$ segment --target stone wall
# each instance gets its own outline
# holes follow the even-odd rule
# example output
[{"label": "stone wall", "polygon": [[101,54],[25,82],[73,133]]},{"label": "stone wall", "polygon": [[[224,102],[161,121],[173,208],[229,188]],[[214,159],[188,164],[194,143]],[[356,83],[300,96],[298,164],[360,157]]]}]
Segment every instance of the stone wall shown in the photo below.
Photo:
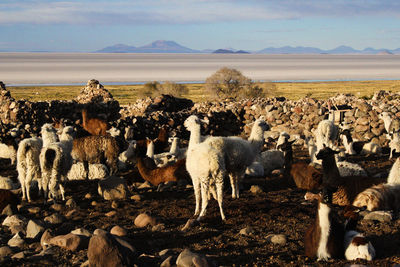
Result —
[{"label": "stone wall", "polygon": [[12,126],[29,124],[33,132],[37,133],[43,123],[62,118],[77,123],[81,119],[80,111],[83,107],[87,108],[90,114],[106,119],[112,124],[122,129],[129,127],[133,128],[134,138],[139,139],[146,137],[156,137],[161,126],[168,125],[172,135],[187,139],[189,134],[183,127],[184,120],[191,114],[198,114],[210,122],[202,130],[202,134],[220,135],[224,136],[233,135],[241,135],[246,138],[249,134],[251,127],[250,123],[262,115],[271,126],[270,135],[276,139],[278,132],[285,131],[291,134],[302,135],[310,135],[312,129],[316,128],[319,122],[326,117],[330,109],[346,106],[350,107],[344,114],[344,127],[351,129],[355,138],[366,141],[372,140],[383,145],[386,141],[383,121],[377,116],[384,111],[388,112],[394,117],[400,117],[400,98],[398,94],[382,91],[375,94],[372,99],[366,100],[350,95],[338,95],[326,100],[318,100],[310,98],[306,98],[296,101],[287,100],[283,98],[261,98],[249,100],[235,101],[227,99],[216,102],[193,103],[189,100],[176,98],[169,96],[161,96],[154,99],[148,98],[139,100],[134,104],[120,108],[119,104],[105,88],[96,80],[90,80],[77,97],[72,101],[31,102],[23,100],[15,101],[0,81],[0,117],[3,125],[2,130]]}]

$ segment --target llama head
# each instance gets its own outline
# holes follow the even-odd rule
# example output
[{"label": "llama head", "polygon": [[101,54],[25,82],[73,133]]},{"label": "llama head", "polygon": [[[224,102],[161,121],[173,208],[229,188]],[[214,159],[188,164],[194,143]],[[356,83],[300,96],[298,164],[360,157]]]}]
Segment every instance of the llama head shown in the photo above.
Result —
[{"label": "llama head", "polygon": [[285,140],[285,142],[281,144],[278,145],[277,148],[278,149],[282,151],[288,151],[292,149],[292,147],[293,143],[297,140],[293,140],[291,141]]},{"label": "llama head", "polygon": [[340,153],[340,151],[336,151],[324,145],[324,147],[316,154],[316,158],[319,160],[327,159],[331,157],[334,157],[334,155]]},{"label": "llama head", "polygon": [[41,133],[42,135],[48,133],[56,133],[56,131],[52,124],[51,123],[47,123],[43,125],[41,129]]},{"label": "llama head", "polygon": [[256,127],[262,129],[262,131],[267,131],[271,128],[270,127],[267,122],[262,118],[264,117],[261,117],[255,121],[253,127],[253,128]]},{"label": "llama head", "polygon": [[196,127],[199,127],[202,122],[207,123],[207,121],[205,120],[201,120],[198,116],[194,115],[190,115],[184,122],[184,125],[188,131],[190,131]]},{"label": "llama head", "polygon": [[65,140],[66,137],[68,139],[73,137],[75,132],[74,127],[70,126],[65,126],[67,127],[64,127],[61,134],[61,138],[59,139]]},{"label": "llama head", "polygon": [[109,133],[112,137],[116,137],[120,136],[121,132],[118,128],[114,127],[110,128],[108,131],[107,129],[107,133]]}]

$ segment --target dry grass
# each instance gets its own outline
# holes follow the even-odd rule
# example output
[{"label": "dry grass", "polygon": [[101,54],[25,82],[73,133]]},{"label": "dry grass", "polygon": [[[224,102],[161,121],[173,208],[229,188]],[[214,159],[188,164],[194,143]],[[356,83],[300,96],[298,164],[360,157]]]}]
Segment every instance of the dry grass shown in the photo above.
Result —
[{"label": "dry grass", "polygon": [[[260,86],[267,88],[270,96],[284,96],[289,99],[296,100],[308,96],[319,99],[323,99],[331,97],[338,93],[350,93],[360,97],[368,97],[372,96],[374,92],[381,90],[386,90],[394,92],[400,91],[400,80],[386,80],[382,81],[356,81],[334,82],[304,82],[260,83]],[[8,87],[12,95],[16,99],[26,99],[31,101],[54,100],[70,100],[76,97],[80,92],[84,86],[27,86],[25,87]],[[105,85],[105,87],[113,95],[115,99],[119,101],[122,106],[137,101],[136,92],[144,86],[142,85]],[[197,102],[206,100],[208,97],[203,89],[204,84],[186,84],[188,90],[188,94],[182,96]]]}]

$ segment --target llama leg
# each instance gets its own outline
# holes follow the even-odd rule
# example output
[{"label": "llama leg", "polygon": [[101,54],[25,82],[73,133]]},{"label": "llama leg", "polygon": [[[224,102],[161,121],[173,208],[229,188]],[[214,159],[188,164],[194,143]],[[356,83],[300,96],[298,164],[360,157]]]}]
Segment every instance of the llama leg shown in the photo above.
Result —
[{"label": "llama leg", "polygon": [[65,191],[65,190],[62,184],[60,182],[59,187],[59,189],[61,193],[62,199],[64,202],[65,200],[65,195],[64,197]]},{"label": "llama leg", "polygon": [[230,181],[232,192],[232,198],[235,199],[236,197],[236,190],[235,179],[235,175],[231,173],[229,175]]},{"label": "llama leg", "polygon": [[205,216],[207,207],[208,205],[209,181],[207,180],[208,181],[201,182],[201,196],[202,200],[201,211],[199,217],[196,219],[199,221]]},{"label": "llama leg", "polygon": [[225,215],[223,211],[223,176],[221,175],[222,176],[218,177],[217,176],[216,183],[217,199],[220,211],[222,221],[224,221],[226,220]]},{"label": "llama leg", "polygon": [[196,206],[195,207],[195,212],[194,214],[195,216],[199,215],[200,211],[200,208],[201,192],[199,178],[196,178],[192,179],[192,181],[194,190]]},{"label": "llama leg", "polygon": [[31,202],[30,192],[30,188],[33,178],[33,171],[32,169],[28,169],[25,181],[25,186],[26,194],[28,202]]},{"label": "llama leg", "polygon": [[90,179],[89,178],[89,165],[88,161],[83,161],[84,169],[86,177],[86,180]]}]

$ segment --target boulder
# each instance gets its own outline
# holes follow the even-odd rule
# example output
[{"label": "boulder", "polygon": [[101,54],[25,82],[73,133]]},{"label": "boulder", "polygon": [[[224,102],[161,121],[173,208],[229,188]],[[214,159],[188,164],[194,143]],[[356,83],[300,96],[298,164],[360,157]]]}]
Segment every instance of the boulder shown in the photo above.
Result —
[{"label": "boulder", "polygon": [[114,176],[111,176],[101,181],[99,181],[98,186],[98,193],[106,200],[126,199],[128,195],[128,189],[125,180],[122,178]]},{"label": "boulder", "polygon": [[119,241],[111,234],[102,232],[98,232],[98,233],[92,236],[89,242],[88,251],[87,253],[90,266],[102,266],[106,267],[111,266],[133,266],[134,262],[135,252],[131,246],[127,246],[123,244]]}]

